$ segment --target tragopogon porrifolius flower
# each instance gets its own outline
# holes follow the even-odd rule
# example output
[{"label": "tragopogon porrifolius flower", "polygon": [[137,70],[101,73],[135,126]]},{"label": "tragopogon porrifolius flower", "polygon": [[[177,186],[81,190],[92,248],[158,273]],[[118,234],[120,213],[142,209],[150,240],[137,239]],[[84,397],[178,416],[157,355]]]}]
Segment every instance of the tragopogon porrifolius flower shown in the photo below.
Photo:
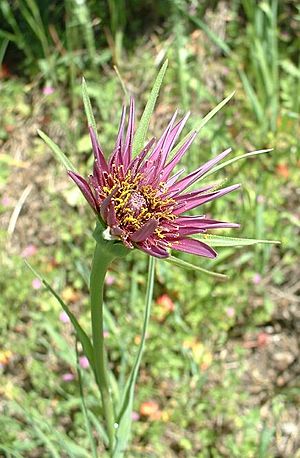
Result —
[{"label": "tragopogon porrifolius flower", "polygon": [[202,241],[191,238],[191,235],[204,232],[211,229],[238,227],[240,225],[207,218],[203,215],[195,216],[184,215],[186,212],[237,189],[239,184],[216,190],[213,184],[186,193],[189,187],[202,177],[216,164],[231,152],[229,148],[182,179],[184,168],[173,174],[173,170],[190,146],[197,135],[196,131],[192,132],[189,137],[172,158],[168,157],[188,118],[189,114],[176,123],[177,111],[173,116],[164,132],[157,142],[153,137],[136,157],[132,156],[134,133],[135,103],[131,98],[126,135],[125,134],[126,107],[123,108],[119,129],[114,149],[108,161],[107,160],[92,128],[89,128],[95,158],[93,172],[89,178],[89,182],[73,171],[67,172],[78,186],[93,209],[107,226],[102,235],[107,240],[121,240],[128,249],[136,247],[153,256],[160,258],[168,257],[172,249],[211,258],[217,255],[214,249]]}]

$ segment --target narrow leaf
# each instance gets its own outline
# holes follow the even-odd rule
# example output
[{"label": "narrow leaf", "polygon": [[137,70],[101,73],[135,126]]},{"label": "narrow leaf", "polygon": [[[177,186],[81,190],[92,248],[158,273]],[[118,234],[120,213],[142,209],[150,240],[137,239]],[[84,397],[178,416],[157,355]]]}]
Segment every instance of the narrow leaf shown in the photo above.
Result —
[{"label": "narrow leaf", "polygon": [[28,267],[33,273],[36,277],[40,279],[46,288],[56,299],[60,304],[63,309],[68,316],[77,334],[78,339],[81,343],[84,352],[88,359],[91,366],[94,371],[93,348],[91,342],[88,336],[79,323],[77,319],[69,309],[68,307],[61,298],[54,290],[48,282],[25,260],[25,262]]},{"label": "narrow leaf", "polygon": [[144,349],[147,331],[150,315],[153,292],[154,281],[155,261],[155,257],[149,257],[149,261],[148,278],[146,296],[146,301],[144,318],[141,341],[136,359],[124,389],[123,398],[120,411],[117,422],[118,423],[118,427],[116,435],[116,444],[113,455],[114,458],[121,458],[124,456],[124,452],[126,448],[130,433],[132,420],[131,418],[133,403],[135,385],[141,361],[142,355]]},{"label": "narrow leaf", "polygon": [[36,433],[39,438],[46,447],[52,457],[53,458],[60,458],[60,453],[56,446],[53,442],[49,437],[49,435],[45,434],[35,421],[31,424]]},{"label": "narrow leaf", "polygon": [[250,157],[261,154],[267,153],[273,151],[273,149],[261,149],[263,150],[259,150],[243,154],[243,155],[233,158],[218,165],[213,168],[200,178],[200,180],[207,177],[212,174],[221,169],[229,165],[242,159]]},{"label": "narrow leaf", "polygon": [[222,109],[222,107],[226,105],[234,95],[235,93],[235,91],[233,91],[215,107],[201,120],[199,124],[197,123],[195,124],[194,129],[195,129],[199,132],[215,114]]},{"label": "narrow leaf", "polygon": [[81,402],[82,410],[85,421],[86,429],[89,440],[93,458],[97,458],[97,451],[92,429],[90,421],[88,415],[88,410],[85,401],[84,393],[83,388],[82,376],[81,371],[79,359],[78,340],[76,339],[75,345],[77,372],[79,388]]},{"label": "narrow leaf", "polygon": [[98,419],[92,411],[90,411],[89,410],[88,415],[90,418],[90,420],[93,424],[99,436],[103,441],[106,446],[108,446],[109,442],[107,434],[101,423],[100,423]]},{"label": "narrow leaf", "polygon": [[57,145],[42,131],[38,129],[38,131],[37,129],[38,134],[50,148],[54,154],[55,158],[62,163],[67,170],[72,170],[70,171],[78,172],[72,163],[61,150],[58,145]]},{"label": "narrow leaf", "polygon": [[117,66],[115,64],[113,67],[119,80],[123,91],[126,98],[129,103],[130,99],[126,86],[125,81],[124,81],[120,72]]},{"label": "narrow leaf", "polygon": [[166,60],[163,65],[158,74],[156,78],[148,100],[139,124],[135,133],[133,144],[133,157],[137,154],[142,150],[144,146],[149,125],[152,114],[154,110],[155,104],[158,97],[163,80],[165,74],[167,69],[168,64],[168,60]]},{"label": "narrow leaf", "polygon": [[244,89],[248,97],[248,98],[252,105],[252,107],[258,120],[262,123],[266,122],[265,121],[265,117],[264,112],[262,105],[259,100],[252,85],[251,84],[249,79],[244,71],[238,69],[238,72],[244,87]]},{"label": "narrow leaf", "polygon": [[279,244],[279,241],[267,240],[254,239],[246,238],[236,238],[224,236],[219,236],[208,234],[198,234],[195,238],[202,241],[211,246],[216,247],[229,247],[246,246],[260,244],[260,243],[267,244]]},{"label": "narrow leaf", "polygon": [[226,105],[236,92],[234,91],[230,94],[224,99],[205,116],[200,122],[198,121],[195,122],[193,127],[185,136],[176,146],[172,151],[172,153],[174,156],[188,139],[190,137],[191,133],[195,131],[199,132],[215,114],[222,109],[222,107]]},{"label": "narrow leaf", "polygon": [[[9,447],[11,446],[1,445],[0,443],[0,451],[1,451],[7,454],[7,458],[11,455],[13,457],[18,458],[22,458],[25,456],[20,454],[12,448]],[[15,449],[15,446],[14,447]]]},{"label": "narrow leaf", "polygon": [[225,280],[229,277],[226,275],[210,271],[180,259],[173,256],[168,257],[170,258],[161,259],[164,261],[168,262],[184,269],[189,270],[198,271],[207,275],[209,275],[221,280]]},{"label": "narrow leaf", "polygon": [[198,27],[203,30],[205,34],[209,37],[211,41],[223,51],[225,55],[229,56],[233,55],[231,50],[224,40],[216,33],[195,15],[190,14],[187,12],[187,8],[181,7],[179,1],[177,7],[182,14],[188,17],[191,22],[192,22]]}]

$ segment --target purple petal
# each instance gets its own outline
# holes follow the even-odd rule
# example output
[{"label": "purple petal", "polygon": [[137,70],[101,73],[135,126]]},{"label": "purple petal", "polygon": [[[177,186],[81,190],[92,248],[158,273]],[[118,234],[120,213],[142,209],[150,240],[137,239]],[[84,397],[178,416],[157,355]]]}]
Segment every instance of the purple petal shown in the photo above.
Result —
[{"label": "purple petal", "polygon": [[92,127],[90,125],[89,127],[89,131],[92,145],[94,153],[95,161],[100,169],[104,171],[108,171],[108,166],[102,150],[98,142],[94,131]]},{"label": "purple petal", "polygon": [[146,145],[139,155],[134,158],[136,159],[133,159],[129,167],[132,171],[133,174],[137,173],[144,159],[149,151],[153,145],[155,141],[155,138],[152,138]]},{"label": "purple petal", "polygon": [[187,199],[184,204],[184,196],[180,196],[180,203],[179,201],[180,206],[176,209],[174,210],[174,214],[179,214],[185,212],[194,208],[200,205],[202,205],[206,203],[222,196],[239,188],[241,184],[237,184],[237,185],[230,186],[215,192],[197,197],[187,198]]},{"label": "purple petal", "polygon": [[[176,174],[175,174],[171,177],[165,182],[166,187],[169,188],[174,183],[185,170],[185,168],[180,169]],[[163,182],[163,179],[162,180]]]},{"label": "purple petal", "polygon": [[107,219],[109,206],[110,206],[112,199],[112,198],[115,194],[117,192],[117,188],[115,188],[101,203],[100,208],[100,212],[101,216],[105,222]]},{"label": "purple petal", "polygon": [[167,142],[165,143],[165,147],[168,152],[170,152],[173,146],[180,134],[182,130],[186,123],[186,122],[190,115],[190,112],[188,112],[184,117],[184,118],[177,123],[172,129],[169,135],[168,136]]},{"label": "purple petal", "polygon": [[165,149],[165,145],[167,144],[168,136],[169,135],[172,128],[177,115],[177,109],[176,111],[172,117],[167,127],[158,141],[152,153],[149,158],[149,161],[153,162],[157,160],[159,156]]},{"label": "purple petal", "polygon": [[126,115],[126,106],[123,106],[122,111],[117,138],[115,146],[115,150],[121,150],[122,144],[122,140],[124,132],[125,119]]},{"label": "purple petal", "polygon": [[197,228],[201,230],[213,229],[226,228],[239,228],[240,226],[239,224],[227,222],[220,221],[197,216],[185,216],[177,218],[177,219],[173,222],[182,228]]},{"label": "purple petal", "polygon": [[106,223],[107,221],[108,226],[113,227],[118,225],[118,221],[117,220],[115,210],[114,203],[112,200],[108,206],[107,211],[107,218]]},{"label": "purple petal", "polygon": [[134,99],[132,98],[131,97],[130,104],[128,122],[127,135],[126,133],[125,145],[123,153],[123,162],[125,169],[125,173],[127,170],[128,166],[131,161],[132,149],[132,145],[134,128],[135,106]]},{"label": "purple petal", "polygon": [[217,254],[214,249],[199,240],[187,238],[183,238],[183,239],[175,241],[172,242],[172,248],[175,250],[206,257],[210,258],[214,258],[218,255]]},{"label": "purple petal", "polygon": [[164,258],[169,257],[169,255],[168,251],[163,248],[153,244],[151,245],[143,243],[139,243],[141,244],[138,244],[138,248],[143,251],[149,255],[159,258]]},{"label": "purple petal", "polygon": [[226,156],[231,152],[231,147],[223,152],[213,159],[209,161],[198,169],[188,175],[177,183],[174,184],[169,190],[170,192],[174,190],[174,191],[181,192],[185,189],[190,186],[202,176],[209,171],[212,167]]},{"label": "purple petal", "polygon": [[[193,198],[198,197],[203,194],[206,193],[205,196],[209,195],[213,193],[212,192],[209,194],[206,192],[208,191],[216,187],[215,186],[214,184],[210,184],[189,193],[184,194],[174,197],[175,200],[179,203],[184,202],[182,201],[187,201]],[[213,192],[217,192],[217,189],[216,191]]]},{"label": "purple petal", "polygon": [[117,166],[123,163],[122,160],[122,141],[124,133],[125,120],[126,114],[126,106],[123,106],[122,111],[119,127],[116,141],[114,150],[110,158],[109,165],[111,169],[112,165],[112,164],[116,164]]},{"label": "purple petal", "polygon": [[142,242],[149,238],[154,232],[158,225],[158,221],[154,219],[149,219],[142,227],[134,232],[130,237],[130,239],[134,242]]},{"label": "purple petal", "polygon": [[208,229],[210,230],[214,229],[225,228],[235,228],[240,226],[237,224],[222,222],[218,223],[216,222],[215,224],[211,224],[190,226],[181,226],[178,231],[179,236],[182,237],[199,233],[204,232]]},{"label": "purple petal", "polygon": [[186,152],[194,140],[197,135],[198,132],[193,132],[187,140],[183,145],[178,151],[171,161],[164,167],[163,171],[162,180],[166,180],[170,174],[171,172]]},{"label": "purple petal", "polygon": [[71,171],[67,171],[68,174],[76,184],[79,188],[86,199],[95,212],[98,213],[99,208],[95,198],[93,194],[89,185],[85,179],[76,173]]}]

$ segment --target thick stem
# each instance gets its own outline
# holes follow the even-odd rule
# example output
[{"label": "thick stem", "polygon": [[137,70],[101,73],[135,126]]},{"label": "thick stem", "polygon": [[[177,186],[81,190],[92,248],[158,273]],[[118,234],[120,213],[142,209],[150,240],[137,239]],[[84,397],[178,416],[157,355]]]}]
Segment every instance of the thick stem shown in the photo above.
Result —
[{"label": "thick stem", "polygon": [[112,400],[109,383],[109,379],[106,364],[106,357],[104,345],[103,328],[103,291],[105,275],[108,268],[115,256],[104,249],[101,245],[97,243],[94,254],[92,265],[90,280],[91,317],[94,355],[95,374],[101,394],[104,415],[109,442],[109,446],[111,453],[114,447],[115,439],[115,430],[114,428],[115,418]]}]

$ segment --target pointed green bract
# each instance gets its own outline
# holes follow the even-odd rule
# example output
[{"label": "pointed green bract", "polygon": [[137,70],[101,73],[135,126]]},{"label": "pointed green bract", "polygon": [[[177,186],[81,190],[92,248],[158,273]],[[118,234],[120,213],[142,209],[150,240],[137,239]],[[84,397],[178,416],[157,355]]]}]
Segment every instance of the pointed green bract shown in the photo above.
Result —
[{"label": "pointed green bract", "polygon": [[234,91],[231,93],[224,99],[214,108],[201,120],[199,124],[198,123],[198,122],[195,123],[194,130],[196,130],[199,132],[207,123],[211,118],[227,104],[234,95],[235,93],[235,91]]},{"label": "pointed green bract", "polygon": [[76,168],[75,167],[70,160],[69,160],[56,143],[55,143],[42,131],[38,129],[37,131],[39,136],[40,136],[45,143],[49,146],[53,153],[56,159],[63,164],[64,167],[68,170],[75,172],[77,172]]},{"label": "pointed green bract", "polygon": [[28,267],[33,273],[37,278],[39,278],[46,288],[55,298],[59,303],[64,311],[68,316],[77,334],[79,340],[83,348],[84,352],[87,357],[92,368],[94,370],[93,352],[93,348],[90,340],[88,336],[81,326],[73,313],[69,309],[68,307],[47,281],[25,260],[25,262]]},{"label": "pointed green bract", "polygon": [[261,154],[267,153],[272,151],[272,149],[264,149],[255,151],[247,153],[246,153],[237,157],[233,158],[218,165],[217,165],[210,170],[200,178],[200,180],[207,177],[212,174],[229,165],[242,159],[254,156]]},{"label": "pointed green bract", "polygon": [[195,131],[200,132],[200,131],[214,115],[218,113],[222,108],[222,107],[226,105],[236,92],[234,91],[230,94],[224,99],[205,116],[200,122],[198,121],[195,122],[193,127],[185,136],[176,146],[172,151],[172,154],[175,155],[188,139],[192,133],[193,132]]},{"label": "pointed green bract", "polygon": [[82,94],[85,111],[88,122],[88,125],[92,127],[98,141],[99,141],[97,131],[95,119],[93,114],[92,107],[88,93],[87,86],[84,78],[82,78]]},{"label": "pointed green bract", "polygon": [[151,117],[154,110],[155,104],[158,97],[163,80],[165,74],[167,69],[168,64],[168,60],[166,60],[163,65],[158,74],[156,78],[148,100],[139,124],[135,133],[133,144],[133,156],[137,155],[143,148],[145,143],[146,137],[148,130]]},{"label": "pointed green bract", "polygon": [[208,234],[197,234],[194,238],[203,242],[210,246],[217,247],[231,247],[246,246],[260,244],[260,243],[265,244],[279,244],[279,241],[267,240],[254,239],[246,238],[238,238],[223,236],[219,236]]},{"label": "pointed green bract", "polygon": [[198,271],[207,275],[212,276],[218,279],[223,280],[225,280],[229,277],[226,275],[210,271],[190,263],[180,259],[173,256],[169,257],[161,260],[168,262],[177,266],[184,269],[189,270]]}]

